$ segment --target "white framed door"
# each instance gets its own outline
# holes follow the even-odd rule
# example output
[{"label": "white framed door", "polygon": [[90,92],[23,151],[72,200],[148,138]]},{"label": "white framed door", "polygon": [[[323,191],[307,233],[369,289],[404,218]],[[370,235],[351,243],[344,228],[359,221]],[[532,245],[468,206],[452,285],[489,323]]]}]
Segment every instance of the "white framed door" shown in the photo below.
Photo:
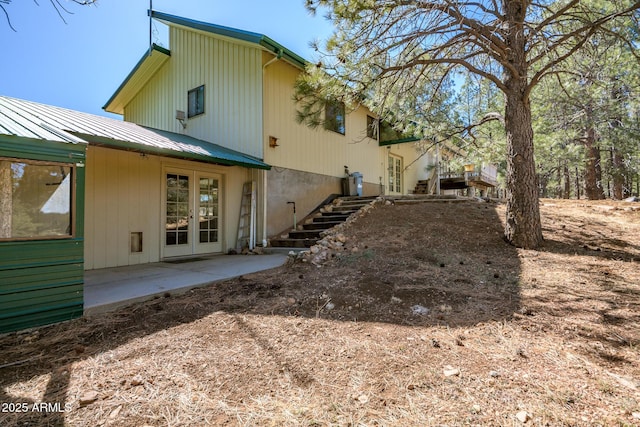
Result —
[{"label": "white framed door", "polygon": [[195,173],[195,180],[196,185],[195,196],[195,210],[197,222],[194,227],[195,231],[194,240],[194,254],[221,252],[222,250],[220,205],[221,187],[221,176],[213,174]]},{"label": "white framed door", "polygon": [[163,250],[162,257],[187,256],[197,254],[221,252],[222,244],[220,208],[221,202],[221,179],[219,175],[195,171],[176,169],[166,169],[164,173],[163,221],[164,225],[162,232]]},{"label": "white framed door", "polygon": [[402,194],[403,188],[403,161],[402,157],[389,153],[388,158],[388,175],[387,184],[388,194],[393,195],[398,195]]}]

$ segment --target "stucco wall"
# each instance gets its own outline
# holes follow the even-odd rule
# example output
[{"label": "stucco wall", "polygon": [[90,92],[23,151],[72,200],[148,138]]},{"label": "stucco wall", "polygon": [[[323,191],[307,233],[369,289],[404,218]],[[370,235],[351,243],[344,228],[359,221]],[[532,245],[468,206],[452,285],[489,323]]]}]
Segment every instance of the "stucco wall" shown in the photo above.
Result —
[{"label": "stucco wall", "polygon": [[[267,203],[268,215],[268,225],[267,232],[269,237],[277,236],[282,232],[293,228],[293,207],[286,202],[292,201],[296,202],[297,218],[298,222],[312,211],[328,197],[333,194],[342,194],[342,178],[282,168],[274,168],[267,173],[268,191],[268,199]],[[363,186],[363,195],[380,195],[380,188],[379,184],[364,181]]]}]

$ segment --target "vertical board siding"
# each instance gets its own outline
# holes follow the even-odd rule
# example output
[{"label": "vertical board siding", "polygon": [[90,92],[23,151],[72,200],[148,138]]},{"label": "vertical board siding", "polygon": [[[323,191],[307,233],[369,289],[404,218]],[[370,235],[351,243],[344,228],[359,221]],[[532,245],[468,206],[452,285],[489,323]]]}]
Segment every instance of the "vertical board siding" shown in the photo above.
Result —
[{"label": "vertical board siding", "polygon": [[[216,174],[222,177],[221,187],[222,193],[221,215],[224,250],[235,246],[243,183],[250,179],[250,170],[242,167],[226,167],[149,155],[142,156],[137,153],[91,146],[87,155],[87,173],[85,267],[88,270],[161,261],[164,230],[162,222],[164,181],[164,172],[167,167]],[[143,232],[143,251],[139,253],[130,253],[130,236],[132,232]]]},{"label": "vertical board siding", "polygon": [[[170,33],[171,57],[148,83],[125,108],[125,120],[147,126],[185,134],[229,148],[259,158],[263,158],[262,133],[262,109],[261,105],[262,87],[261,52],[258,47],[243,44],[198,32],[172,27]],[[187,91],[205,84],[205,114],[186,120],[186,130],[175,118],[176,109],[187,112]]]},{"label": "vertical board siding", "polygon": [[[296,121],[296,105],[293,99],[295,80],[301,71],[283,61],[278,61],[266,67],[264,81],[264,100],[265,132],[263,140],[265,145],[265,162],[280,167],[336,177],[344,176],[344,165],[348,165],[351,172],[362,172],[365,181],[378,184],[379,178],[383,173],[384,150],[379,147],[377,141],[366,137],[367,111],[363,106],[347,114],[345,125],[346,129],[345,136],[320,127],[313,129]],[[268,147],[269,135],[278,138],[279,147],[275,148]]]},{"label": "vertical board siding", "polygon": [[[86,236],[86,269],[95,269],[160,261],[161,187],[162,183],[160,158],[155,156],[143,156],[138,153],[95,147],[90,147],[87,157]],[[130,253],[130,232],[143,232],[143,251],[139,253]]]}]

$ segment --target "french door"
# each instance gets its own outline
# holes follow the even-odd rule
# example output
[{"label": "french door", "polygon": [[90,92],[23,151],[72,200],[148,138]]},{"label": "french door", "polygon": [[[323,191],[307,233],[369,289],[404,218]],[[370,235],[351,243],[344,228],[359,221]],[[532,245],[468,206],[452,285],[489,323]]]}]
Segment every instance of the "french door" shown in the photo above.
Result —
[{"label": "french door", "polygon": [[403,162],[402,157],[389,153],[388,158],[388,194],[402,194],[403,188],[402,190],[403,180],[402,178],[403,174]]},{"label": "french door", "polygon": [[214,174],[209,174],[201,172],[175,169],[167,169],[164,174],[164,227],[162,239],[163,243],[163,257],[187,256],[198,254],[221,252],[222,246],[220,206],[221,202],[221,176]]}]

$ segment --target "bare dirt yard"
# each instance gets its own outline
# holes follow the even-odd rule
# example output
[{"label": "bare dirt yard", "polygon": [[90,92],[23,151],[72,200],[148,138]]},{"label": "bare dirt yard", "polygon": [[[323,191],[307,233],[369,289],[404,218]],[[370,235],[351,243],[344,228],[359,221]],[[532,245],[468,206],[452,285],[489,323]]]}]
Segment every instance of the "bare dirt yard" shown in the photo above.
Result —
[{"label": "bare dirt yard", "polygon": [[320,266],[296,261],[280,268],[197,289],[180,296],[168,296],[106,314],[0,338],[0,426],[72,426],[442,426],[631,426],[640,424],[640,203],[543,200],[541,204],[545,243],[539,250],[519,250],[502,240],[504,205],[476,202],[378,205],[343,230],[346,249]]}]

